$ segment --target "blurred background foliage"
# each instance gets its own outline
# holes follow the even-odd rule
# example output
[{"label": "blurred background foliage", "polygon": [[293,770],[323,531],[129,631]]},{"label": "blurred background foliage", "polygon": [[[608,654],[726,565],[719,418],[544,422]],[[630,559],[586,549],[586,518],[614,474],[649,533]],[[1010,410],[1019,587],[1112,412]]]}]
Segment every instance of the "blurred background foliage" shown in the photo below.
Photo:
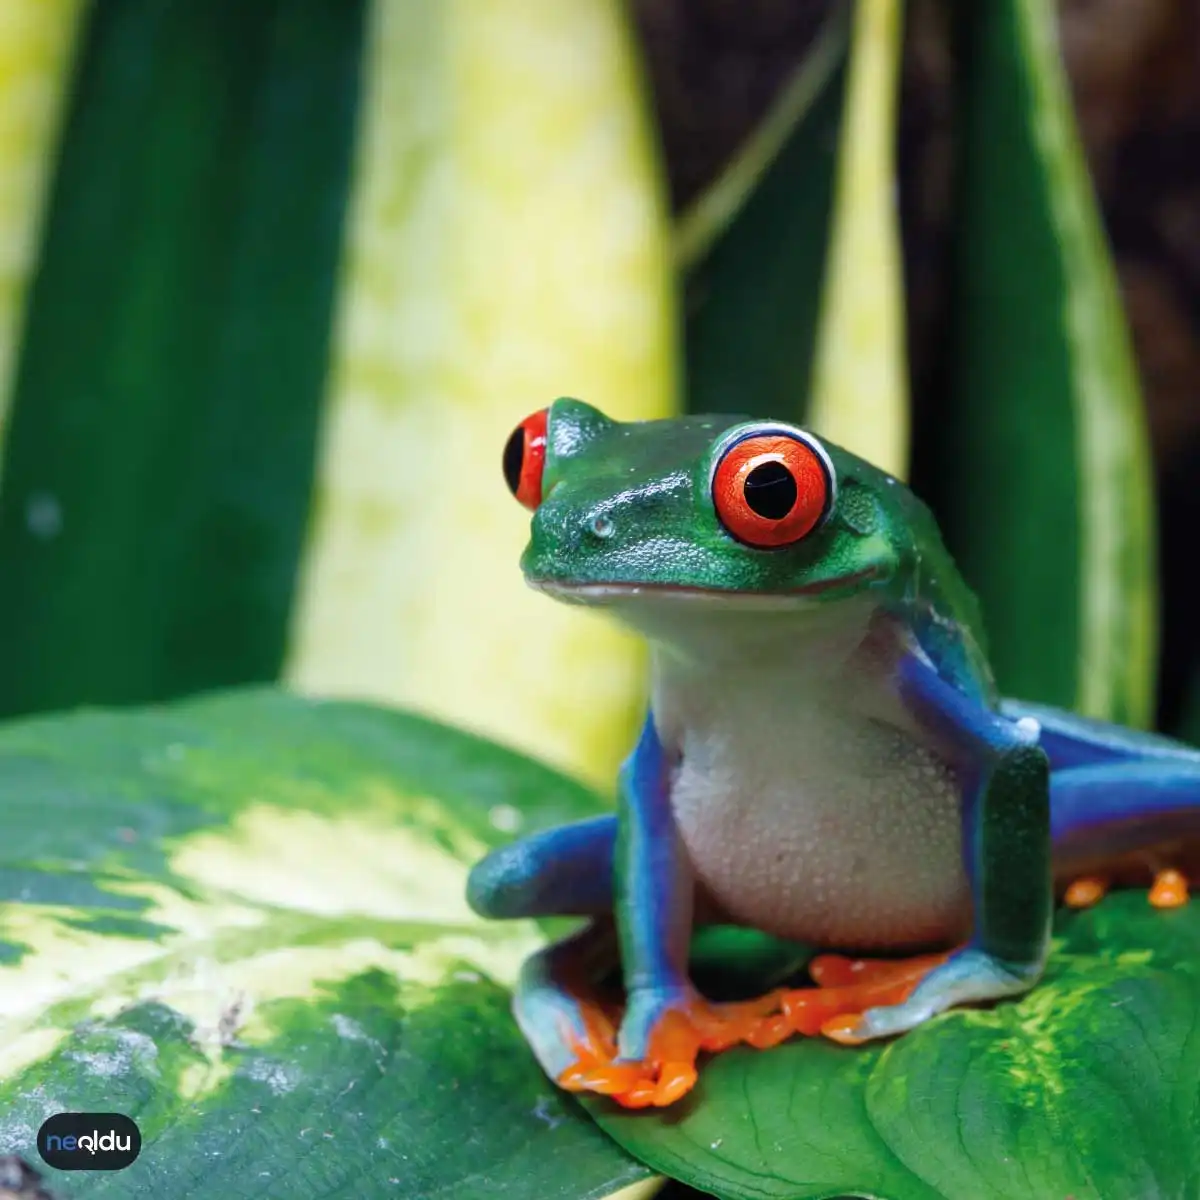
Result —
[{"label": "blurred background foliage", "polygon": [[276,0],[6,0],[0,36],[0,386],[4,414],[0,485],[0,713],[150,700],[259,679],[413,705],[515,744],[608,789],[641,704],[641,649],[621,632],[523,592],[516,564],[526,525],[499,476],[499,451],[511,425],[558,394],[577,394],[625,419],[718,409],[798,418],[903,476],[934,506],[970,582],[980,591],[1000,682],[1008,692],[1167,729],[1200,731],[1200,696],[1189,705],[1200,636],[1192,619],[1200,452],[1200,223],[1196,9],[1182,0],[1008,0],[998,3],[783,0],[449,0]]},{"label": "blurred background foliage", "polygon": [[500,475],[501,446],[517,421],[562,393],[580,396],[625,420],[696,411],[746,412],[802,421],[903,477],[932,504],[982,609],[1000,685],[1010,693],[1200,738],[1200,630],[1193,619],[1200,496],[1200,11],[1179,0],[294,0],[0,0],[0,717],[90,704],[131,705],[254,681],[407,705],[496,737],[609,791],[643,704],[643,650],[631,636],[525,590],[516,564],[528,525]]},{"label": "blurred background foliage", "polygon": [[[1193,549],[1200,520],[1200,137],[1200,9],[1186,0],[1056,0],[1057,32],[1079,134],[1119,278],[1120,292],[1133,340],[1149,438],[1159,534],[1162,605],[1156,710],[1160,726],[1200,737],[1200,694],[1195,685],[1200,638],[1193,614],[1198,569]],[[912,478],[946,521],[955,504],[940,474],[935,432],[946,413],[945,336],[953,311],[958,191],[964,146],[964,62],[953,29],[953,7],[937,0],[912,0],[907,6],[898,136],[898,178],[908,312],[907,335],[914,428]],[[636,9],[645,40],[663,134],[674,209],[683,210],[704,189],[783,89],[799,56],[817,43],[828,4],[766,0],[735,4],[714,0],[637,0]],[[980,147],[1002,164],[1009,147],[1003,143]]]}]

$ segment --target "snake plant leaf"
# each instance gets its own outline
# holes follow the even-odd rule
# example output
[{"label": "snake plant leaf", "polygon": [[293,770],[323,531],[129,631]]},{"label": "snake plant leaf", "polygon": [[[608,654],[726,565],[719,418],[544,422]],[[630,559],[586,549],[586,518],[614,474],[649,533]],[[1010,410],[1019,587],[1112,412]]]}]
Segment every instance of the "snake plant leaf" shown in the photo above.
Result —
[{"label": "snake plant leaf", "polygon": [[903,342],[904,309],[897,216],[894,206],[896,84],[902,27],[901,6],[862,0],[833,6],[825,26],[761,126],[729,168],[679,221],[676,256],[689,271],[686,340],[689,408],[693,411],[738,411],[799,421],[901,477],[907,469],[909,415]]},{"label": "snake plant leaf", "polygon": [[522,828],[594,813],[600,802],[572,781],[486,742],[419,718],[364,705],[310,702],[273,691],[246,691],[152,709],[24,719],[0,731],[0,1151],[36,1161],[35,1131],[57,1111],[119,1111],[135,1119],[144,1139],[139,1160],[119,1174],[67,1172],[53,1180],[61,1197],[194,1200],[376,1200],[437,1195],[542,1200],[644,1195],[657,1182],[546,1082],[514,1027],[507,990],[521,958],[541,937],[533,923],[482,922],[464,904],[465,871],[480,853]]},{"label": "snake plant leaf", "polygon": [[28,286],[36,258],[37,240],[71,72],[83,0],[8,0],[4,10],[4,42],[0,58],[0,175],[5,182],[0,192],[0,431],[7,413],[13,370]]},{"label": "snake plant leaf", "polygon": [[903,30],[903,6],[884,0],[856,0],[845,107],[838,151],[838,167],[807,419],[813,430],[900,478],[907,477],[909,420],[904,320],[905,308],[896,191],[895,147],[898,76]]},{"label": "snake plant leaf", "polygon": [[96,702],[134,702],[277,674],[307,515],[357,107],[363,0],[316,0],[311,4],[106,0],[87,8],[19,351],[0,493],[0,620],[6,633],[0,658],[0,712],[14,713]]},{"label": "snake plant leaf", "polygon": [[942,418],[930,422],[928,493],[936,505],[951,549],[980,599],[999,685],[1008,693],[1140,726],[1150,722],[1155,672],[1156,558],[1147,434],[1131,350],[1113,269],[1073,118],[1067,81],[1056,42],[1057,7],[1049,0],[1004,0],[955,6],[963,25],[963,126],[957,279],[950,339],[952,390]]},{"label": "snake plant leaf", "polygon": [[952,1011],[881,1047],[842,1048],[821,1040],[797,1040],[765,1052],[741,1049],[718,1056],[702,1067],[699,1084],[678,1109],[628,1112],[600,1100],[588,1104],[602,1127],[639,1158],[663,1173],[725,1200],[831,1200],[836,1197],[867,1197],[873,1200],[936,1200],[940,1197],[1004,1196],[1005,1200],[1042,1200],[1049,1196],[1096,1200],[1117,1196],[1185,1196],[1200,1189],[1200,1145],[1194,1133],[1200,1062],[1200,908],[1156,912],[1141,892],[1123,892],[1080,914],[1059,914],[1049,972],[1028,997],[987,1010]]},{"label": "snake plant leaf", "polygon": [[[499,453],[514,424],[561,393],[576,393],[627,419],[669,415],[675,403],[673,289],[660,180],[633,38],[620,0],[425,4],[415,0],[317,0],[311,5],[225,0],[119,0],[87,6],[69,78],[67,0],[14,0],[18,33],[0,66],[0,149],[16,166],[0,212],[13,297],[33,273],[21,338],[0,294],[0,352],[14,359],[0,507],[1,712],[10,714],[94,702],[147,702],[227,684],[284,677],[305,690],[419,703],[609,785],[636,721],[643,653],[633,637],[527,594],[516,569],[525,519],[504,488]],[[70,94],[61,141],[55,135],[51,94]],[[51,180],[41,220],[37,178]]]},{"label": "snake plant leaf", "polygon": [[632,36],[621,0],[559,0],[555,3],[380,0],[372,9],[360,144],[316,502],[285,676],[302,690],[386,699],[467,724],[609,788],[636,728],[644,676],[642,648],[634,637],[593,617],[531,594],[516,568],[529,520],[504,487],[500,452],[516,423],[562,394],[580,396],[622,420],[669,416],[676,404],[673,290],[664,206]]},{"label": "snake plant leaf", "polygon": [[845,6],[839,4],[758,130],[721,176],[678,218],[675,246],[677,263],[686,276],[685,344],[688,409],[693,412],[745,412],[763,417],[802,420],[806,414],[833,197],[838,139],[844,103],[847,26]]}]

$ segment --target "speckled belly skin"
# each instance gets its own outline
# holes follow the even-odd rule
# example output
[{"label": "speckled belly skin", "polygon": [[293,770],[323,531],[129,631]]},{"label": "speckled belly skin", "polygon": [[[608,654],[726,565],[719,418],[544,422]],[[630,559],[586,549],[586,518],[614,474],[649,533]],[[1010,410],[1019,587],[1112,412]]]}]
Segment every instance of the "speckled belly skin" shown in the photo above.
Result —
[{"label": "speckled belly skin", "polygon": [[[961,846],[960,781],[878,679],[888,660],[852,649],[842,658],[830,655],[776,653],[769,671],[758,658],[752,670],[739,671],[736,660],[692,669],[686,662],[660,660],[656,663],[655,712],[679,760],[671,785],[672,808],[700,890],[728,919],[780,936],[813,943],[867,949],[953,941],[970,931],[971,905]],[[696,674],[721,671],[720,687]]]}]

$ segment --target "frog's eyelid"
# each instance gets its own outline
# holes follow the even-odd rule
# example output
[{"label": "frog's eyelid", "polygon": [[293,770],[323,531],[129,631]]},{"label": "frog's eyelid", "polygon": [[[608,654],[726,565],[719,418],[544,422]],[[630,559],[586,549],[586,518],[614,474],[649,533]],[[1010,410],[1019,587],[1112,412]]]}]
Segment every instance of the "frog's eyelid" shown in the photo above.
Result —
[{"label": "frog's eyelid", "polygon": [[763,421],[735,426],[725,432],[712,447],[707,484],[707,493],[711,496],[715,477],[723,459],[734,446],[750,438],[762,436],[785,436],[795,439],[809,448],[822,464],[826,477],[828,492],[824,513],[818,527],[829,519],[836,505],[838,485],[837,473],[831,458],[820,439],[814,434],[797,426],[781,422]]}]

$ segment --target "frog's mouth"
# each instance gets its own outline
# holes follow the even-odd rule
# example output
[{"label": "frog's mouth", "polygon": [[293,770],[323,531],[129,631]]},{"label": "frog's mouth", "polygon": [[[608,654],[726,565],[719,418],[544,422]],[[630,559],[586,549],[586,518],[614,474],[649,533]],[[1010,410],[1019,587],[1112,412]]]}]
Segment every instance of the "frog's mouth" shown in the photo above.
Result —
[{"label": "frog's mouth", "polygon": [[530,587],[564,602],[590,606],[616,605],[640,600],[720,606],[725,608],[786,609],[800,607],[832,591],[857,588],[881,574],[879,568],[871,567],[839,578],[812,582],[802,587],[784,592],[756,592],[669,584],[613,582],[601,583],[570,583],[546,579],[526,578]]}]

